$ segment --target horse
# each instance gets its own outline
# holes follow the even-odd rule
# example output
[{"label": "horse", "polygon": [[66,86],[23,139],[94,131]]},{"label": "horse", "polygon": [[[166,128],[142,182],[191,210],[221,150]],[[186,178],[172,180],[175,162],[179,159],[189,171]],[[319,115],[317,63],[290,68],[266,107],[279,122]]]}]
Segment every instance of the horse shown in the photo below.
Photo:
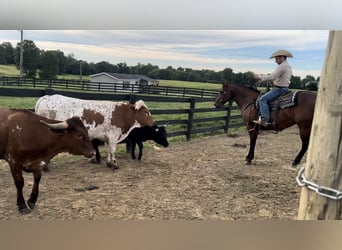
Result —
[{"label": "horse", "polygon": [[270,122],[271,124],[266,127],[261,126],[254,123],[253,120],[257,120],[259,115],[259,111],[257,103],[257,99],[261,92],[254,87],[252,87],[240,84],[230,83],[223,83],[222,88],[218,94],[214,104],[216,108],[222,107],[226,102],[235,101],[241,111],[242,118],[247,127],[250,139],[250,145],[248,154],[245,159],[245,165],[251,165],[254,157],[254,153],[257,139],[260,130],[270,130],[281,131],[296,124],[299,128],[299,132],[302,144],[301,149],[292,163],[293,170],[298,165],[308,148],[316,99],[316,93],[309,91],[297,91],[296,99],[297,101],[296,105],[282,109],[276,109],[275,111],[271,111],[270,116]]}]

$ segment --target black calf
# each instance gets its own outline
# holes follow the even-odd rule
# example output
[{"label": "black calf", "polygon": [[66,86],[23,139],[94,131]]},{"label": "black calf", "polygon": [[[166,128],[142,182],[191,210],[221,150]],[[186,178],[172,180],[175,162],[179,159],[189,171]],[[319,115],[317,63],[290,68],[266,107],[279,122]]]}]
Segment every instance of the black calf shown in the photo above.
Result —
[{"label": "black calf", "polygon": [[[144,142],[148,140],[152,140],[161,145],[165,147],[167,147],[169,144],[167,140],[167,133],[165,129],[165,126],[160,126],[159,128],[156,124],[155,126],[147,126],[136,128],[133,129],[130,133],[125,140],[124,140],[119,143],[126,143],[129,145],[131,145],[130,150],[130,154],[131,152],[132,159],[136,159],[135,152],[136,144],[138,144],[139,150],[138,156],[138,160],[141,160],[142,156],[143,144],[142,142]],[[93,139],[92,142],[93,148],[95,149],[96,153],[96,161],[98,164],[101,160],[101,158],[100,153],[98,147],[99,145],[103,145],[103,142],[97,139]]]}]

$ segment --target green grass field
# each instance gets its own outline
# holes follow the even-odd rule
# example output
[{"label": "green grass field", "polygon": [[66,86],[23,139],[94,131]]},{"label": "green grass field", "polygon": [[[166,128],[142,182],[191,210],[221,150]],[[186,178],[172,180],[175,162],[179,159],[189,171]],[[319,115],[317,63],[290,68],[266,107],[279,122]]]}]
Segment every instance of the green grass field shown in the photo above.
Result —
[{"label": "green grass field", "polygon": [[172,80],[160,80],[160,86],[164,86],[179,87],[184,88],[182,87],[191,88],[204,89],[215,90],[219,90],[221,86],[220,84],[207,83],[199,82],[178,81]]},{"label": "green grass field", "polygon": [[0,65],[0,76],[7,76],[14,77],[19,76],[20,73],[18,69],[17,69],[15,65]]}]

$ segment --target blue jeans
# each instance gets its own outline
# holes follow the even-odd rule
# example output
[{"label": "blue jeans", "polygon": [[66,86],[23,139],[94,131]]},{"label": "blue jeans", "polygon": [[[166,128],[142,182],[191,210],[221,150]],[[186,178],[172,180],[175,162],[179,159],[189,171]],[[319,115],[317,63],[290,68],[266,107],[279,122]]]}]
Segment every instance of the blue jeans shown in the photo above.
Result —
[{"label": "blue jeans", "polygon": [[270,118],[270,112],[268,102],[269,101],[280,96],[288,91],[288,89],[289,88],[285,87],[280,88],[274,87],[272,89],[264,94],[260,97],[259,102],[260,111],[262,119],[266,121],[267,122],[269,122]]}]

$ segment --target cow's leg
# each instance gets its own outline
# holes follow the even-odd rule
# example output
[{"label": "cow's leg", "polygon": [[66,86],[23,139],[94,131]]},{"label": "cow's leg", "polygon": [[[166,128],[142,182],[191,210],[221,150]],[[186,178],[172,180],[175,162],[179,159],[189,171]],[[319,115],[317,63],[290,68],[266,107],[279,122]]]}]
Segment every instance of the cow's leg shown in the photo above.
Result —
[{"label": "cow's leg", "polygon": [[31,211],[26,205],[23,195],[24,179],[22,173],[22,171],[20,167],[11,166],[11,171],[17,191],[17,205],[20,212],[20,213],[25,214],[30,212]]},{"label": "cow's leg", "polygon": [[117,164],[115,155],[116,151],[116,148],[117,144],[111,141],[110,140],[107,144],[106,142],[107,158],[107,167],[111,168],[115,169],[114,170],[119,168]]},{"label": "cow's leg", "polygon": [[95,158],[93,158],[88,162],[93,163],[99,163],[97,164],[101,163],[101,156],[99,151],[99,147],[100,141],[97,139],[93,139],[91,142],[94,149],[96,153],[95,156]]},{"label": "cow's leg", "polygon": [[246,157],[245,161],[245,165],[251,165],[254,158],[254,154],[256,143],[256,142],[258,135],[259,130],[255,128],[255,125],[254,128],[250,127],[252,128],[247,127],[248,129],[250,140],[250,146],[248,154]]},{"label": "cow's leg", "polygon": [[36,202],[39,194],[39,185],[41,177],[41,172],[39,169],[33,172],[34,182],[30,197],[28,201],[28,206],[32,209],[34,209],[35,205]]},{"label": "cow's leg", "polygon": [[138,159],[140,161],[142,157],[143,145],[143,143],[141,142],[137,142],[139,148]]},{"label": "cow's leg", "polygon": [[132,142],[131,155],[132,159],[136,159],[135,151],[136,147],[136,142],[132,140]]}]

